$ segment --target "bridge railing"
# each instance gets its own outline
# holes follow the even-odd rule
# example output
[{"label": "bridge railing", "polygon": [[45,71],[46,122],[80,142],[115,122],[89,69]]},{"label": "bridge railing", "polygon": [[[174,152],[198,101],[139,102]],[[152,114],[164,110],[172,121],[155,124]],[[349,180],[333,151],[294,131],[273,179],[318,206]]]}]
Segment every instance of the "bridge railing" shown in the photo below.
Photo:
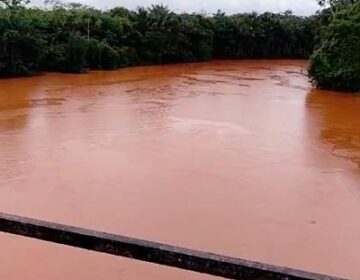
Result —
[{"label": "bridge railing", "polygon": [[256,280],[260,279],[297,280],[341,280],[340,278],[272,265],[204,252],[163,244],[96,231],[27,218],[8,214],[0,213],[0,232],[8,233],[50,242],[84,249],[102,253],[114,255],[181,269],[232,279]]}]

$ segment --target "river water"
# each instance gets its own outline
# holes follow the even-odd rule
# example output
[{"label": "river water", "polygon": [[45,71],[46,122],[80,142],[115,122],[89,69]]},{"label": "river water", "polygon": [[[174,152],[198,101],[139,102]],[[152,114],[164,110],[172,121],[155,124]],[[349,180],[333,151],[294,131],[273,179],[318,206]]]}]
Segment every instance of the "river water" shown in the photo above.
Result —
[{"label": "river water", "polygon": [[[49,74],[28,78],[0,80],[0,211],[192,248],[316,272],[360,280],[360,97],[344,94],[314,90],[306,75],[307,62],[297,60],[261,61],[217,61],[206,63],[133,68],[110,72],[93,72],[81,75]],[[15,237],[0,234],[0,279],[109,279],[211,279],[204,276]]]}]

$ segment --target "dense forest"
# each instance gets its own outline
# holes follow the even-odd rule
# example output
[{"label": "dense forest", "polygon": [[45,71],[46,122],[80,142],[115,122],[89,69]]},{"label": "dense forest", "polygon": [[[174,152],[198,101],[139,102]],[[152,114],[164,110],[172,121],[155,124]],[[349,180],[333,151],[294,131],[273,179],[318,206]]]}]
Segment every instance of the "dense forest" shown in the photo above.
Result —
[{"label": "dense forest", "polygon": [[321,88],[342,91],[356,92],[360,93],[360,0],[341,0],[335,1],[333,0],[329,9],[327,9],[328,17],[328,22],[322,25],[321,38],[320,43],[315,50],[310,60],[310,66],[309,73],[316,85]]},{"label": "dense forest", "polygon": [[121,8],[115,8],[109,11],[101,11],[75,4],[57,5],[47,10],[23,7],[21,2],[13,2],[12,6],[8,5],[0,11],[0,75],[22,75],[39,69],[44,70],[72,72],[81,72],[87,69],[112,69],[134,65],[160,64],[164,63],[204,61],[213,58],[247,58],[308,57],[312,52],[315,36],[315,19],[294,16],[290,12],[282,14],[243,14],[228,16],[220,12],[212,16],[197,14],[177,14],[160,5],[149,8],[139,8],[136,12]]},{"label": "dense forest", "polygon": [[[333,67],[333,62],[323,61],[324,54],[333,42],[331,38],[346,30],[333,31],[337,22],[349,16],[348,11],[356,0],[332,0],[322,13],[308,17],[295,16],[289,11],[279,14],[268,13],[260,14],[255,13],[227,15],[220,11],[214,15],[198,14],[179,14],[172,12],[163,6],[153,6],[149,8],[140,8],[135,11],[131,11],[124,8],[115,8],[106,12],[77,4],[64,4],[56,2],[46,8],[29,8],[23,0],[0,0],[0,76],[11,76],[28,75],[42,70],[80,73],[90,69],[115,69],[128,66],[201,61],[217,58],[227,59],[262,58],[309,58],[315,49],[318,49],[312,57],[311,72],[318,86],[326,87],[328,81],[322,76],[327,67]],[[352,8],[355,15],[354,21],[359,22],[359,8]],[[327,86],[330,88],[343,89],[343,85],[338,81],[335,86]],[[358,31],[354,31],[348,40],[355,36],[359,40]],[[353,46],[356,57],[359,58],[358,46]],[[359,67],[352,72],[359,75]],[[320,4],[326,5],[325,0],[319,0]],[[328,47],[321,44],[327,42]],[[356,86],[350,90],[357,90]]]}]

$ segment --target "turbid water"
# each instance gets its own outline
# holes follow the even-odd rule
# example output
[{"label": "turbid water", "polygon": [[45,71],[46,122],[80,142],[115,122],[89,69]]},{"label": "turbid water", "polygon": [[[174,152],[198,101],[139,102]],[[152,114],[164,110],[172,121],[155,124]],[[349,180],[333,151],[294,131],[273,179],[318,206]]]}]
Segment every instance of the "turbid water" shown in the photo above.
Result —
[{"label": "turbid water", "polygon": [[[111,72],[94,72],[81,75],[45,74],[38,77],[0,80],[0,211],[126,235],[274,264],[360,280],[360,97],[314,90],[307,78],[305,61],[290,60],[286,61],[217,61],[208,63],[134,68]],[[208,277],[20,238],[0,234],[0,279],[8,279],[129,279],[210,279]]]}]

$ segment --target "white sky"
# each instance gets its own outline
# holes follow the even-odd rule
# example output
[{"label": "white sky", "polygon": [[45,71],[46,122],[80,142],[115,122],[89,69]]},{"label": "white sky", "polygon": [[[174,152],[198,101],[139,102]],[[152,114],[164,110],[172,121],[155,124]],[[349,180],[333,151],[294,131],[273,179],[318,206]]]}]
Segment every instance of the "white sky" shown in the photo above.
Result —
[{"label": "white sky", "polygon": [[[269,11],[274,12],[282,12],[286,10],[292,10],[295,14],[302,15],[307,15],[315,13],[318,8],[316,0],[66,0],[66,1],[82,3],[88,5],[98,8],[111,8],[115,6],[122,6],[130,9],[134,9],[139,6],[149,6],[153,4],[162,4],[168,6],[171,10],[179,12],[204,12],[213,13],[220,9],[227,13],[231,13],[250,12],[254,11],[261,12]],[[33,0],[31,3],[38,4],[42,3],[42,0]]]}]

